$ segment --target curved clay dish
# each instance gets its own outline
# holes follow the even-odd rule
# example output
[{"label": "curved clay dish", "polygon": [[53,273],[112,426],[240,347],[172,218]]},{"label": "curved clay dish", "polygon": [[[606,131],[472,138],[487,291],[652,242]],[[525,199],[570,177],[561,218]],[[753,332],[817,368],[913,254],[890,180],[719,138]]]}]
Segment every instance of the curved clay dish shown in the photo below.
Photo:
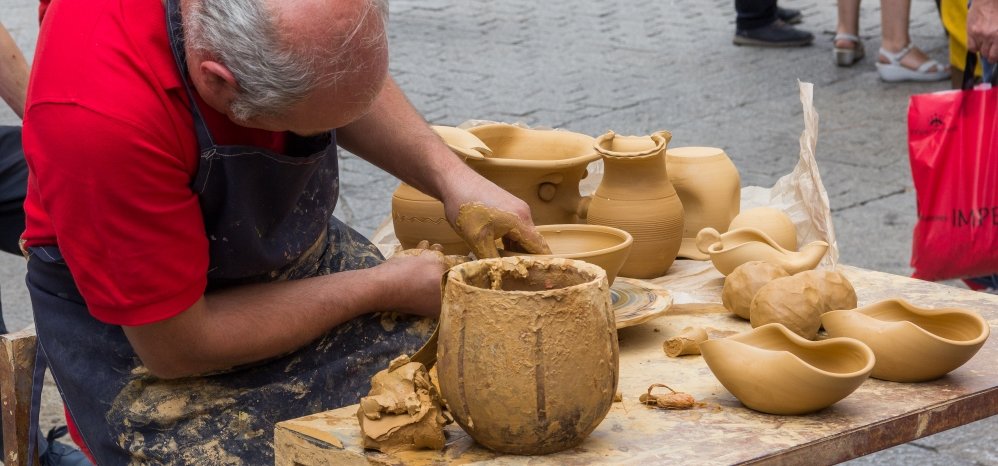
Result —
[{"label": "curved clay dish", "polygon": [[608,282],[612,285],[619,269],[627,258],[633,241],[632,236],[625,231],[615,228],[597,225],[577,224],[561,224],[559,225],[542,225],[537,227],[537,231],[543,236],[551,250],[552,254],[548,255],[535,255],[509,250],[500,251],[501,256],[512,256],[555,257],[580,260],[600,266],[606,271]]},{"label": "curved clay dish", "polygon": [[486,144],[473,134],[463,129],[447,126],[430,126],[436,132],[452,151],[463,158],[480,160],[492,155],[492,151]]},{"label": "curved clay dish", "polygon": [[790,250],[797,250],[797,239],[796,228],[789,216],[784,211],[770,207],[759,207],[750,209],[741,212],[732,219],[727,229],[732,230],[742,228],[754,228],[765,233],[783,248]]},{"label": "curved clay dish", "polygon": [[796,252],[783,248],[762,231],[752,228],[744,228],[734,229],[722,234],[711,228],[705,228],[697,235],[697,246],[703,252],[709,254],[714,265],[721,274],[727,275],[740,265],[750,261],[764,261],[781,267],[790,275],[815,268],[828,249],[828,244],[822,241],[815,241],[806,245]]},{"label": "curved clay dish", "polygon": [[972,358],[988,338],[990,331],[988,323],[976,312],[954,308],[932,309],[918,307],[900,299],[890,299],[852,310],[840,310],[828,312],[822,315],[822,323],[829,335],[853,337],[867,344],[876,355],[876,365],[871,376],[876,378],[898,382],[918,382],[936,379],[959,367]]},{"label": "curved clay dish", "polygon": [[799,415],[819,410],[831,405],[849,395],[867,379],[874,366],[874,354],[867,346],[852,338],[837,338],[816,342],[808,341],[794,334],[781,325],[775,323],[761,326],[751,331],[722,339],[709,340],[699,345],[704,360],[722,385],[749,408],[766,413],[782,415]]},{"label": "curved clay dish", "polygon": [[740,176],[734,164],[722,149],[710,147],[681,147],[667,149],[666,154],[668,177],[674,186],[683,206],[684,214],[684,223],[683,236],[678,256],[696,260],[709,260],[709,255],[697,250],[695,238],[700,229],[710,227],[722,232],[727,231],[732,220],[739,214],[740,204]]},{"label": "curved clay dish", "polygon": [[437,367],[441,392],[451,413],[460,426],[479,443],[498,452],[530,455],[556,452],[578,445],[596,428],[610,409],[617,385],[619,351],[605,272],[600,267],[577,260],[521,256],[473,261],[452,267],[445,275],[437,347]]}]

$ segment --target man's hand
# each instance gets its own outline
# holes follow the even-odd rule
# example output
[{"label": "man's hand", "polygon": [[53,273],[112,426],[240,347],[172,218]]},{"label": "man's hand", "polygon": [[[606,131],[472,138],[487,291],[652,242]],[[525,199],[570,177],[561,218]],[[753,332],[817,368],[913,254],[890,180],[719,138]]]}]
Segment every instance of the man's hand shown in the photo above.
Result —
[{"label": "man's hand", "polygon": [[469,260],[468,256],[444,255],[442,246],[438,244],[431,245],[425,240],[418,244],[416,248],[400,251],[379,267],[391,274],[397,274],[399,282],[393,289],[395,294],[404,295],[395,297],[402,305],[398,306],[397,311],[430,317],[435,317],[439,315],[441,304],[441,276],[451,267]]},{"label": "man's hand", "polygon": [[998,0],[974,0],[967,17],[967,45],[969,51],[978,52],[992,64],[998,62]]},{"label": "man's hand", "polygon": [[521,246],[524,251],[539,254],[549,254],[550,250],[543,238],[536,230],[531,219],[529,205],[479,175],[476,174],[454,181],[454,194],[443,199],[448,220],[457,232],[469,245],[477,258],[499,257],[495,241],[505,237]]}]

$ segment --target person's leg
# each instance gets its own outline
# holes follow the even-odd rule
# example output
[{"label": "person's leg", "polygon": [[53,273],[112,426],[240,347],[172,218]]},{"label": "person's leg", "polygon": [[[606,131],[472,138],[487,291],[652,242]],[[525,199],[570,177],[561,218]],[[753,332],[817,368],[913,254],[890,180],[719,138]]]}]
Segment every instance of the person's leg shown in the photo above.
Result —
[{"label": "person's leg", "polygon": [[769,25],[777,20],[777,4],[776,0],[735,0],[736,18],[736,26],[738,30],[754,29]]},{"label": "person's leg", "polygon": [[[838,0],[837,5],[838,15],[836,33],[854,36],[858,36],[859,24],[860,0]],[[855,42],[847,40],[836,40],[834,45],[838,48],[852,48],[856,45]]]},{"label": "person's leg", "polygon": [[28,170],[21,143],[21,126],[0,126],[0,250],[12,254],[21,255],[19,244],[19,239],[25,228],[23,205],[26,193]]},{"label": "person's leg", "polygon": [[[881,0],[881,10],[882,50],[894,54],[900,53],[910,44],[909,25],[911,0]],[[900,65],[911,70],[916,70],[930,59],[922,50],[914,46],[900,58]],[[948,77],[948,71],[944,65],[936,64],[925,71],[929,73],[945,73],[941,79]],[[878,62],[884,64],[892,63],[890,58],[881,53]]]}]

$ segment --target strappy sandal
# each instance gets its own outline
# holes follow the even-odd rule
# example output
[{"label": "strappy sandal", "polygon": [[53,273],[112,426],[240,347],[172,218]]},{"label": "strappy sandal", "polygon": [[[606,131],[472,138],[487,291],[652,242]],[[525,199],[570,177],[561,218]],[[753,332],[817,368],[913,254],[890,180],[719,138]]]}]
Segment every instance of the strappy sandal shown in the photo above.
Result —
[{"label": "strappy sandal", "polygon": [[853,42],[855,46],[850,48],[842,47],[834,47],[834,60],[836,65],[844,67],[852,65],[861,60],[865,55],[865,51],[861,39],[856,35],[844,33],[836,33],[833,39],[833,43],[841,40]]},{"label": "strappy sandal", "polygon": [[[942,80],[950,78],[950,72],[949,68],[930,58],[914,69],[904,66],[900,60],[916,47],[910,43],[897,53],[892,53],[882,48],[879,49],[879,54],[887,59],[890,63],[882,63],[878,60],[876,66],[881,79],[888,82],[915,81],[925,82]],[[936,71],[931,71],[934,67]]]}]

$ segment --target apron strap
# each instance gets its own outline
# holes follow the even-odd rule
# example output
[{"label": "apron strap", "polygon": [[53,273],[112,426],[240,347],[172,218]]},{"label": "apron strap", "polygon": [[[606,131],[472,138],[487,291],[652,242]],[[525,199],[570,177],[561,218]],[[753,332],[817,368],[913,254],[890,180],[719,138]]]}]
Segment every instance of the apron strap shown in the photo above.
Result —
[{"label": "apron strap", "polygon": [[184,46],[183,27],[181,13],[178,0],[167,0],[166,9],[167,31],[171,49],[184,87],[189,99],[198,141],[200,148],[209,148],[215,145],[194,96],[194,91],[190,84],[186,64],[186,55]]}]

